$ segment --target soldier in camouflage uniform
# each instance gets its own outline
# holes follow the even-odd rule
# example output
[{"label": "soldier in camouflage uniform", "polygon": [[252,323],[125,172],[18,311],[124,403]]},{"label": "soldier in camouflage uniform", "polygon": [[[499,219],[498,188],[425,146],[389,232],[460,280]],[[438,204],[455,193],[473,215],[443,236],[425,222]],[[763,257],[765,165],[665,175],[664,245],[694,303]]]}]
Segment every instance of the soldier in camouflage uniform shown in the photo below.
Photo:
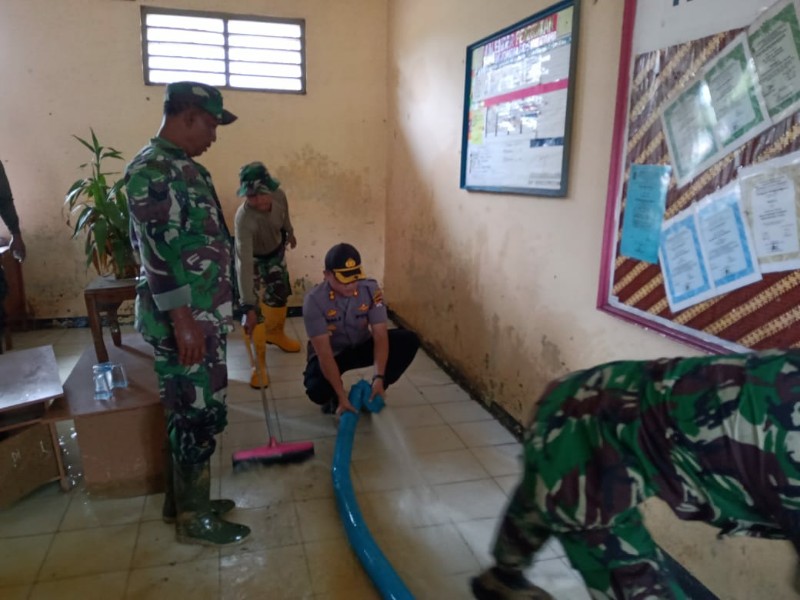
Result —
[{"label": "soldier in camouflage uniform", "polygon": [[171,460],[167,461],[167,487],[163,515],[165,521],[176,523],[177,541],[217,546],[241,542],[249,533],[248,527],[223,520],[219,515],[233,508],[232,500],[210,501],[209,460],[215,449],[215,438],[227,425],[226,391],[227,387],[226,336],[232,329],[232,241],[209,172],[192,158],[201,155],[216,139],[217,126],[231,123],[237,118],[223,107],[221,92],[210,86],[192,82],[177,82],[166,86],[163,120],[159,132],[127,166],[125,176],[131,219],[131,240],[141,264],[141,277],[137,286],[136,327],[153,347],[161,401],[166,410]]},{"label": "soldier in camouflage uniform", "polygon": [[[268,343],[276,345],[286,352],[299,352],[301,345],[298,341],[287,336],[284,332],[287,309],[287,300],[291,290],[285,255],[286,244],[295,249],[297,243],[290,218],[287,198],[278,180],[271,176],[264,164],[260,162],[253,162],[241,167],[239,197],[246,197],[235,215],[236,265],[238,289],[240,293],[242,310],[245,315],[244,328],[245,334],[251,338],[255,346],[258,365],[254,365],[250,385],[255,388],[267,386],[266,361],[266,347]],[[263,301],[259,304],[258,292],[263,293]],[[264,319],[258,324],[258,311]]]},{"label": "soldier in camouflage uniform", "polygon": [[[26,248],[21,233],[18,216],[16,211],[10,186],[2,163],[0,163],[0,217],[11,234],[10,250],[13,257],[20,262],[24,261],[26,254]],[[3,354],[3,346],[5,337],[6,317],[4,306],[4,302],[8,292],[8,288],[2,266],[0,266],[0,354]]]},{"label": "soldier in camouflage uniform", "polygon": [[581,573],[594,599],[686,599],[665,568],[662,553],[644,527],[638,505],[653,495],[663,499],[681,519],[703,521],[721,529],[720,535],[741,535],[790,540],[800,551],[800,351],[767,351],[742,355],[615,362],[574,373],[552,383],[539,401],[538,412],[524,439],[524,474],[500,525],[493,552],[497,565],[472,581],[474,595],[480,599],[548,599],[549,595],[523,578],[522,572],[551,534],[561,541],[573,567]]}]

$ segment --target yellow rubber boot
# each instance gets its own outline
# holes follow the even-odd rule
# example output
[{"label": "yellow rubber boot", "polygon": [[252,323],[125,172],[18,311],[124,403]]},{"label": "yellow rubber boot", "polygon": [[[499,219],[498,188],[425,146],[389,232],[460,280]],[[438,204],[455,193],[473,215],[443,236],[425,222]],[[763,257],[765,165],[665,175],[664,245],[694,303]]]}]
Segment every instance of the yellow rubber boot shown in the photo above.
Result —
[{"label": "yellow rubber boot", "polygon": [[287,312],[287,307],[271,307],[261,303],[260,308],[265,320],[264,324],[266,327],[266,339],[267,343],[275,345],[285,352],[293,353],[300,351],[301,347],[300,342],[287,336],[284,331]]},{"label": "yellow rubber boot", "polygon": [[[255,347],[255,357],[253,357],[255,361],[252,370],[250,385],[253,389],[265,388],[269,386],[269,380],[266,367],[266,348],[267,340],[265,323],[260,323],[254,327],[252,335],[252,343]],[[246,340],[246,343],[250,344],[250,340]]]}]

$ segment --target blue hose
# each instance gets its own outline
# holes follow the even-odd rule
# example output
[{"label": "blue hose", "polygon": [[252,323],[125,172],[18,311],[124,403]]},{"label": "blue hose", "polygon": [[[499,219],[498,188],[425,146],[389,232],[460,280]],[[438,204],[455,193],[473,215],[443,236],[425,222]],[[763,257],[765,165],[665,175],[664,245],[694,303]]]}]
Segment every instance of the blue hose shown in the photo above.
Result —
[{"label": "blue hose", "polygon": [[[332,466],[333,485],[339,511],[350,544],[368,575],[383,598],[393,600],[413,600],[413,596],[400,578],[375,542],[365,524],[356,500],[349,473],[353,441],[359,414],[345,411],[340,419]],[[364,379],[351,386],[349,401],[359,412],[363,407],[372,412],[379,412],[384,406],[383,398],[377,396],[370,402],[371,387]]]}]

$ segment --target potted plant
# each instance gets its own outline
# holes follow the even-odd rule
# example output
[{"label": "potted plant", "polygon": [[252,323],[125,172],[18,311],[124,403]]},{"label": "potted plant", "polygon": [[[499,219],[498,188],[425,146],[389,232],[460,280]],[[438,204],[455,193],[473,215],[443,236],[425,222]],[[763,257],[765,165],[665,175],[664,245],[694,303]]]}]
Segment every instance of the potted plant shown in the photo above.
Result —
[{"label": "potted plant", "polygon": [[121,153],[113,148],[100,145],[94,132],[91,128],[91,143],[77,136],[72,136],[90,151],[92,156],[91,162],[82,164],[80,168],[91,167],[91,174],[74,182],[66,193],[65,204],[68,208],[67,224],[73,227],[72,238],[76,239],[81,233],[85,233],[86,268],[92,264],[100,276],[111,274],[120,279],[135,277],[138,271],[130,241],[130,219],[123,178],[112,182],[107,178],[118,173],[103,172],[102,162],[107,159],[123,160]]}]

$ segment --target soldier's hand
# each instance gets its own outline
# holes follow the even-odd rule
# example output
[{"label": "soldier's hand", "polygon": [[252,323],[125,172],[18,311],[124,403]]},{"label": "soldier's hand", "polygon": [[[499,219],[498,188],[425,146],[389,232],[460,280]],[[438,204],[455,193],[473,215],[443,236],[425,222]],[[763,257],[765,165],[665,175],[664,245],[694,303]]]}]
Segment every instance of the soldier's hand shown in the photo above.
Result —
[{"label": "soldier's hand", "polygon": [[10,248],[13,258],[20,262],[20,263],[24,261],[26,256],[26,248],[23,240],[20,234],[12,235],[12,239],[10,244]]},{"label": "soldier's hand", "polygon": [[294,234],[288,235],[287,242],[291,249],[295,248],[297,244],[296,238],[295,238]]},{"label": "soldier's hand", "polygon": [[249,310],[243,318],[242,323],[244,331],[247,336],[251,336],[255,327],[258,323],[257,315],[255,310]]},{"label": "soldier's hand", "polygon": [[201,363],[205,354],[205,337],[201,328],[193,316],[189,307],[183,307],[169,311],[172,319],[174,332],[178,349],[179,358],[179,362],[186,366]]}]

